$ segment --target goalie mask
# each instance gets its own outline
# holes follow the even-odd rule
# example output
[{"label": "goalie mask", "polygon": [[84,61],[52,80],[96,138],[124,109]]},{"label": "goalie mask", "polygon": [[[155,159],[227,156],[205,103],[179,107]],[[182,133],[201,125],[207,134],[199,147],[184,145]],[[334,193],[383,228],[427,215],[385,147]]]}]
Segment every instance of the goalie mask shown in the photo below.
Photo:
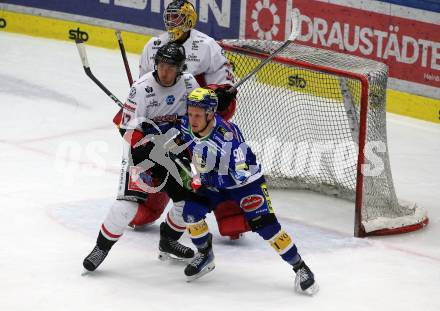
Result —
[{"label": "goalie mask", "polygon": [[210,112],[214,113],[217,109],[218,103],[218,99],[216,94],[213,90],[204,88],[197,88],[191,92],[188,96],[187,101],[187,108],[190,106],[202,108],[206,111],[207,115]]},{"label": "goalie mask", "polygon": [[157,72],[157,65],[160,63],[167,63],[173,65],[177,67],[177,72],[178,76],[181,75],[184,70],[186,70],[185,60],[186,58],[185,51],[184,47],[178,44],[173,42],[169,42],[158,49],[158,50],[154,58],[155,69]]},{"label": "goalie mask", "polygon": [[197,14],[192,4],[186,0],[177,0],[170,3],[167,7],[165,11],[163,16],[165,27],[169,35],[171,41],[175,41],[180,39],[189,31],[195,27],[197,18]]}]

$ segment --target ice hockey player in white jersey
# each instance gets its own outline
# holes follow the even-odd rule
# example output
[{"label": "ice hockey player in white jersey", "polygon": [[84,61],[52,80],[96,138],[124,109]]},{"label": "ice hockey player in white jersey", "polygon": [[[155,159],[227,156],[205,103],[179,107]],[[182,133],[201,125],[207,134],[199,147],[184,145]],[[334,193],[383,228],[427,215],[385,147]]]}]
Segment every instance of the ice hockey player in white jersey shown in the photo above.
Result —
[{"label": "ice hockey player in white jersey", "polygon": [[[155,57],[155,66],[154,71],[147,73],[134,83],[124,106],[120,130],[126,142],[122,163],[118,197],[111,207],[102,225],[98,236],[96,245],[90,254],[83,261],[84,268],[89,271],[93,271],[103,262],[113,244],[119,239],[138,210],[139,203],[157,193],[147,193],[155,189],[165,191],[173,200],[174,204],[167,216],[167,221],[161,224],[159,248],[163,256],[170,256],[179,259],[187,259],[193,257],[194,253],[192,249],[181,244],[177,241],[185,230],[185,224],[182,218],[183,199],[191,198],[198,201],[193,192],[185,191],[173,177],[167,178],[167,169],[159,163],[162,159],[152,159],[154,142],[143,139],[151,134],[165,133],[180,118],[186,113],[186,98],[189,92],[199,86],[196,80],[190,73],[183,72],[185,64],[185,54],[183,46],[174,43],[168,43],[160,48]],[[150,158],[158,163],[147,169],[138,165]]]},{"label": "ice hockey player in white jersey", "polygon": [[[166,32],[158,36],[152,37],[145,46],[140,59],[139,71],[141,76],[147,72],[153,70],[155,56],[159,48],[168,42],[175,42],[183,45],[187,54],[187,71],[193,74],[201,87],[209,85],[216,93],[219,99],[218,113],[227,121],[234,115],[236,108],[235,94],[226,91],[234,82],[234,75],[229,61],[224,55],[223,50],[214,39],[194,28],[197,22],[197,14],[192,4],[186,0],[175,0],[170,3],[165,10],[163,16]],[[238,206],[223,201],[220,207],[216,209],[215,215],[218,222],[220,233],[235,239],[242,233],[249,229]],[[151,204],[157,199],[152,197],[148,201],[149,205],[142,204],[135,218],[135,225],[142,225],[156,220],[160,215],[160,209],[156,207],[161,205]]]},{"label": "ice hockey player in white jersey", "polygon": [[164,12],[164,21],[167,32],[150,39],[145,46],[142,54],[140,60],[139,70],[140,76],[153,69],[154,63],[154,57],[157,51],[163,44],[172,41],[183,45],[187,54],[187,58],[186,63],[188,67],[187,71],[193,74],[201,86],[205,86],[209,84],[216,84],[220,85],[225,84],[233,84],[234,76],[232,72],[230,63],[224,55],[222,49],[214,39],[203,33],[195,29],[197,19],[197,15],[192,4],[186,0],[177,0],[170,3]]},{"label": "ice hockey player in white jersey", "polygon": [[295,289],[301,293],[312,295],[319,290],[313,273],[302,259],[292,238],[281,226],[273,210],[265,179],[255,155],[246,143],[237,125],[227,121],[216,114],[218,99],[213,90],[198,88],[190,93],[187,103],[188,114],[182,120],[179,127],[182,134],[181,141],[187,144],[194,164],[200,176],[202,186],[197,192],[209,200],[209,204],[187,200],[184,205],[183,216],[187,224],[189,234],[198,251],[194,258],[184,271],[189,281],[193,280],[214,269],[214,255],[212,245],[212,236],[205,221],[206,214],[215,209],[219,202],[227,198],[236,202],[244,212],[250,227],[272,246],[284,261],[291,265],[296,274],[295,283]]}]

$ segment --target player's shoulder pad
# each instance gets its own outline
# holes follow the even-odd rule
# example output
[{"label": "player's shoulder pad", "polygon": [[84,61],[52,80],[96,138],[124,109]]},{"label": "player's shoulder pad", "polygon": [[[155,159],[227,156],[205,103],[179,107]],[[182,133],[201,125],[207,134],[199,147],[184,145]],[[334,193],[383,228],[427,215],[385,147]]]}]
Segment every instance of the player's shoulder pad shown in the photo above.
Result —
[{"label": "player's shoulder pad", "polygon": [[157,49],[166,43],[167,43],[168,39],[168,35],[167,33],[163,33],[157,36],[152,36],[145,46],[145,50],[147,48],[153,49]]},{"label": "player's shoulder pad", "polygon": [[[138,90],[134,83],[130,89],[130,91],[126,102],[124,106],[124,108],[125,108],[131,111],[134,110],[137,104],[136,101],[136,97],[138,93]],[[130,106],[130,104],[132,105],[134,106]]]},{"label": "player's shoulder pad", "polygon": [[149,72],[148,72],[135,81],[132,86],[138,88],[143,88],[145,84],[148,84],[154,81],[153,72],[151,71]]},{"label": "player's shoulder pad", "polygon": [[[129,103],[136,106],[137,104],[137,99],[139,95],[142,91],[142,82],[147,74],[146,74],[134,82],[131,87],[129,93],[127,100],[127,103]],[[127,108],[131,108],[129,107],[124,107]]]},{"label": "player's shoulder pad", "polygon": [[191,29],[192,39],[195,40],[199,41],[199,43],[204,44],[208,44],[213,41],[216,42],[214,39],[206,34],[199,31],[195,29],[193,29],[192,31]]},{"label": "player's shoulder pad", "polygon": [[183,127],[188,128],[189,123],[189,119],[187,115],[184,115],[181,119],[181,123],[180,121],[181,127]]},{"label": "player's shoulder pad", "polygon": [[213,57],[217,57],[222,54],[222,57],[225,57],[224,53],[222,48],[217,41],[213,38],[200,32],[199,31],[200,34],[193,38],[193,41],[197,41],[199,45],[200,45],[205,49],[209,51],[210,51],[211,55],[209,56]]},{"label": "player's shoulder pad", "polygon": [[139,98],[139,95],[142,94],[146,93],[148,89],[151,89],[151,85],[154,80],[154,78],[152,72],[148,72],[142,76],[132,84],[129,95],[128,100],[129,102],[134,103],[136,98]]},{"label": "player's shoulder pad", "polygon": [[187,115],[184,115],[180,121],[180,125],[179,129],[181,133],[182,133],[185,138],[185,136],[188,137],[189,135],[189,120]]}]

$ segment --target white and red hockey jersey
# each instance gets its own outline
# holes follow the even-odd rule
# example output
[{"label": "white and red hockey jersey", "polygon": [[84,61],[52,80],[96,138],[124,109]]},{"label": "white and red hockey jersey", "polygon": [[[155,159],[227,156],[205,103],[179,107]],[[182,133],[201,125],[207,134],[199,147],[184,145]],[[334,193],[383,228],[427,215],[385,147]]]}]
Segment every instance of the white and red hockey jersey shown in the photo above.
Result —
[{"label": "white and red hockey jersey", "polygon": [[[208,84],[228,84],[232,85],[234,82],[234,76],[231,69],[230,63],[224,55],[223,50],[214,39],[197,30],[192,29],[187,40],[182,44],[185,49],[186,55],[186,59],[187,71],[194,75],[201,86],[205,86]],[[154,70],[154,58],[158,49],[169,41],[168,34],[165,33],[151,38],[145,46],[140,59],[139,71],[140,77],[146,73]]]},{"label": "white and red hockey jersey", "polygon": [[120,119],[119,127],[125,141],[122,160],[122,165],[119,183],[118,199],[138,201],[144,200],[147,196],[145,183],[140,177],[140,173],[146,170],[133,165],[130,147],[133,147],[144,138],[147,134],[164,134],[173,126],[176,119],[185,115],[186,111],[186,99],[189,93],[200,85],[190,73],[184,73],[173,86],[167,87],[161,86],[156,80],[153,72],[149,72],[136,81],[132,86],[131,90],[122,110],[122,115]]},{"label": "white and red hockey jersey", "polygon": [[182,117],[186,112],[186,99],[188,94],[193,90],[200,86],[191,73],[184,73],[173,86],[168,87],[164,87],[159,84],[154,77],[153,72],[149,72],[140,78],[133,84],[128,97],[124,105],[122,118],[120,128],[124,130],[137,130],[143,133],[142,125],[147,119],[151,120],[158,126],[168,123],[177,117]]}]

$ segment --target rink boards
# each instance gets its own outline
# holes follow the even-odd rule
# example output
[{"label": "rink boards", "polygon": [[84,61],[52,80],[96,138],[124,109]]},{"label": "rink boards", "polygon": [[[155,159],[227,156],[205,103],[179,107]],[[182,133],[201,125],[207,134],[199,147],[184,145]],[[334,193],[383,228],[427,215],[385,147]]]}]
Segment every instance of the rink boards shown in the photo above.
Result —
[{"label": "rink boards", "polygon": [[[19,13],[5,10],[0,5],[0,31],[5,31],[61,40],[74,40],[78,37],[88,44],[108,48],[117,49],[118,47],[116,38],[114,33],[115,29],[126,29],[127,26],[120,23],[104,22],[99,21],[93,25],[85,21],[70,21],[63,17],[61,13],[59,18],[41,16],[37,11],[35,15]],[[387,89],[387,111],[437,123],[440,123],[440,100],[416,95],[390,89]],[[136,27],[128,31],[122,31],[126,51],[139,54],[142,50],[144,45],[151,37],[148,33],[154,34],[158,32],[153,30],[148,31],[144,28],[140,27]],[[302,92],[301,83],[293,74],[288,81],[297,92]],[[324,94],[313,94],[321,96]],[[313,77],[310,79],[313,84]]]}]

